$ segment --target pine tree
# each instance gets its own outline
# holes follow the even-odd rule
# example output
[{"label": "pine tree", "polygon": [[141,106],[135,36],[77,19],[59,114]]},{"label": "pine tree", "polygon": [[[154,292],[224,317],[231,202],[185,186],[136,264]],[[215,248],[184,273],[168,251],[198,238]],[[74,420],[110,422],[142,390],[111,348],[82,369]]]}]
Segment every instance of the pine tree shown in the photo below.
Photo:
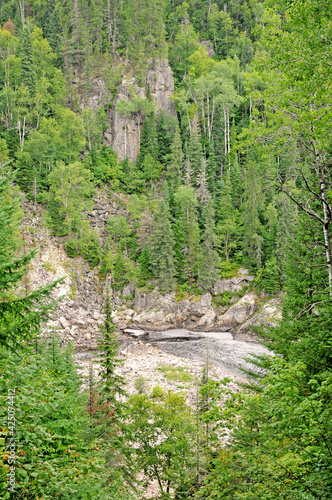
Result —
[{"label": "pine tree", "polygon": [[184,223],[183,219],[176,219],[174,225],[174,237],[175,245],[174,243],[175,257],[175,261],[176,277],[178,282],[183,283],[185,280],[184,268],[185,260],[184,251],[186,240],[185,230]]},{"label": "pine tree", "polygon": [[22,32],[20,52],[21,56],[21,74],[22,84],[26,85],[29,90],[31,95],[35,94],[36,84],[36,71],[34,58],[33,53],[32,41],[30,32],[29,27],[25,25]]},{"label": "pine tree", "polygon": [[98,344],[98,348],[101,350],[100,373],[100,392],[105,398],[107,402],[116,404],[116,394],[124,394],[124,378],[116,373],[116,368],[122,364],[122,360],[117,357],[119,352],[119,340],[117,334],[115,333],[116,327],[112,318],[112,307],[109,287],[107,285],[106,289],[103,313],[104,313],[104,322],[100,329],[102,336]]},{"label": "pine tree", "polygon": [[154,230],[150,238],[150,249],[152,270],[154,275],[158,280],[161,290],[166,291],[170,290],[174,287],[175,283],[174,277],[176,273],[174,261],[174,233],[169,218],[169,209],[166,202],[162,200],[155,217],[155,225]]},{"label": "pine tree", "polygon": [[[286,253],[287,257],[284,264],[285,282],[283,286],[284,291],[283,304],[283,319],[277,327],[264,331],[264,335],[273,341],[273,350],[282,355],[284,359],[293,363],[300,361],[305,364],[308,376],[332,369],[332,351],[326,347],[331,343],[331,319],[332,307],[329,295],[329,284],[323,252],[320,251],[323,239],[318,225],[308,216],[300,211],[296,223],[292,228]],[[278,268],[274,261],[268,285],[272,285],[272,292],[277,291],[278,277]]]},{"label": "pine tree", "polygon": [[43,33],[53,50],[57,54],[59,54],[60,44],[60,36],[61,30],[59,16],[58,11],[53,0],[47,2],[46,9],[42,24]]},{"label": "pine tree", "polygon": [[198,279],[197,281],[199,289],[203,292],[209,291],[219,276],[218,266],[219,264],[219,259],[216,249],[217,239],[215,234],[214,211],[211,200],[206,206],[205,213],[205,221],[204,230],[201,247],[201,253],[198,271]]}]

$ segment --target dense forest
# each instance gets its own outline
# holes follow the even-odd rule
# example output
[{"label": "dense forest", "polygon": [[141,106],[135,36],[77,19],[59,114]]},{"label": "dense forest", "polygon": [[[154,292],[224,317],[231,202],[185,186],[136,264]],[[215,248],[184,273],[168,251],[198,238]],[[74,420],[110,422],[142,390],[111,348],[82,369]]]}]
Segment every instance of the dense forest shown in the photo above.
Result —
[{"label": "dense forest", "polygon": [[[187,0],[50,0],[1,0],[0,9],[0,329],[1,498],[139,500],[138,477],[143,470],[146,482],[157,480],[161,499],[324,500],[332,497],[332,251],[331,247],[332,175],[332,79],[331,75],[332,13],[330,0]],[[195,295],[208,292],[218,278],[233,276],[242,265],[254,272],[257,293],[282,296],[283,314],[280,325],[260,330],[261,340],[275,355],[251,359],[257,370],[238,393],[230,392],[227,379],[214,383],[203,374],[197,386],[197,409],[189,407],[180,393],[155,390],[151,396],[138,387],[138,394],[127,398],[125,380],[118,375],[118,342],[112,318],[111,292],[105,284],[104,320],[100,345],[102,359],[100,377],[95,380],[91,372],[89,388],[83,392],[72,359],[72,348],[60,349],[58,337],[40,340],[40,325],[51,317],[56,304],[49,298],[57,282],[34,291],[26,291],[23,280],[36,251],[26,253],[20,231],[22,199],[43,210],[45,223],[52,235],[62,238],[69,259],[81,255],[115,291],[132,282],[149,291],[156,287],[163,293],[174,290]],[[113,114],[139,123],[139,147],[136,158],[123,157],[107,143],[106,132]],[[93,208],[95,193],[101,190],[118,199],[124,214],[108,218],[106,244],[90,225],[88,214]],[[156,70],[161,60],[170,65],[174,79],[173,112],[166,112],[156,101],[146,75]],[[86,105],[96,93],[96,81],[102,81],[106,90],[102,102],[93,107]],[[117,99],[124,81],[131,82],[128,99]],[[16,419],[9,419],[9,410],[15,389]],[[11,489],[10,472],[15,469],[16,489]],[[10,444],[17,438],[16,454],[11,455]]]}]

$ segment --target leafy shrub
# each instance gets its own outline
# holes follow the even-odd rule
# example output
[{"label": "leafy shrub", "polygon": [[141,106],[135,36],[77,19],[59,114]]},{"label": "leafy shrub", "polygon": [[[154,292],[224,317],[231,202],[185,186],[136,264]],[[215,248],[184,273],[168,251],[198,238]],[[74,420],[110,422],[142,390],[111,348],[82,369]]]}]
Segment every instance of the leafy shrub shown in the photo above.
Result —
[{"label": "leafy shrub", "polygon": [[159,399],[163,397],[164,393],[164,391],[162,387],[158,384],[157,385],[153,387],[152,392],[152,398],[154,398]]},{"label": "leafy shrub", "polygon": [[135,386],[135,388],[139,394],[143,394],[147,392],[147,386],[146,379],[142,376],[137,377],[134,384]]}]

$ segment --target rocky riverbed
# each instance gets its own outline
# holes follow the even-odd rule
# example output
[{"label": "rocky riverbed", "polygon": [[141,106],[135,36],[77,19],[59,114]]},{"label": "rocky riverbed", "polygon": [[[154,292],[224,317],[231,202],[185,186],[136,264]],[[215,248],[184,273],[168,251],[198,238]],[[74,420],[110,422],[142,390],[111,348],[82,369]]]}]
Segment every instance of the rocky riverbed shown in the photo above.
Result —
[{"label": "rocky riverbed", "polygon": [[[246,378],[240,369],[254,369],[253,365],[249,363],[246,359],[250,358],[250,354],[257,355],[268,354],[268,350],[263,346],[257,342],[251,342],[235,340],[230,332],[188,332],[185,330],[172,330],[167,332],[160,332],[152,334],[150,341],[162,351],[191,360],[199,361],[203,363],[207,361],[212,365],[221,369],[230,376],[240,378]],[[180,339],[183,334],[184,340]],[[187,334],[191,336],[188,340]]]},{"label": "rocky riverbed", "polygon": [[[125,376],[129,389],[129,393],[135,393],[135,380],[139,377],[144,377],[148,385],[165,384],[168,389],[175,389],[178,385],[173,381],[169,381],[158,367],[162,365],[185,368],[191,374],[194,379],[199,377],[207,361],[215,379],[227,377],[233,378],[235,384],[246,379],[245,375],[240,369],[250,369],[254,367],[246,361],[250,354],[257,355],[268,354],[269,352],[265,347],[256,342],[250,342],[234,340],[232,335],[227,332],[193,332],[186,330],[171,330],[163,332],[146,332],[142,330],[126,330],[127,333],[120,335],[120,356],[124,359],[124,364],[120,371]],[[96,372],[98,368],[98,351],[77,351],[75,356],[77,364],[81,365],[83,377],[88,378],[88,366],[93,360]]]}]

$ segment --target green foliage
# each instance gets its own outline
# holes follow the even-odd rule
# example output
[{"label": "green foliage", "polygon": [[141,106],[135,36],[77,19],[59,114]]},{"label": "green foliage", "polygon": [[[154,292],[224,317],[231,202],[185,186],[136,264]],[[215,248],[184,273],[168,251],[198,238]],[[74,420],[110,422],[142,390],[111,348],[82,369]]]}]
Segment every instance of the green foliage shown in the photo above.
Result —
[{"label": "green foliage", "polygon": [[201,247],[201,252],[198,271],[198,286],[201,291],[205,292],[209,290],[219,276],[219,271],[217,267],[219,263],[218,255],[215,249],[216,245],[216,236],[214,232],[214,218],[213,220],[214,213],[212,203],[209,202],[205,211],[205,226],[203,235],[203,239]]},{"label": "green foliage", "polygon": [[[84,428],[87,424],[87,415],[84,411],[85,397],[78,392],[79,381],[71,356],[71,350],[62,351],[58,348],[58,342],[54,338],[38,347],[40,354],[29,354],[24,359],[1,348],[0,365],[0,390],[3,398],[7,397],[9,390],[15,388],[14,406],[17,425],[15,434],[17,451],[15,459],[16,490],[15,494],[26,498],[41,497],[48,499],[54,498],[58,495],[82,500],[90,498],[109,498],[106,489],[107,472],[100,457],[95,455],[94,460],[84,440]],[[6,498],[8,463],[9,457],[7,450],[1,457],[1,473],[0,489],[2,498]],[[2,429],[2,435],[9,445],[11,437],[11,426],[6,424]],[[1,417],[7,422],[6,406],[1,404]]]},{"label": "green foliage", "polygon": [[98,344],[98,347],[101,352],[100,373],[100,390],[108,403],[111,403],[116,406],[117,402],[115,398],[116,394],[124,394],[124,379],[116,373],[116,367],[120,365],[123,362],[117,357],[119,352],[119,342],[117,334],[115,333],[116,327],[112,318],[112,306],[109,288],[107,286],[105,297],[103,313],[104,313],[104,322],[101,328],[102,337]]},{"label": "green foliage", "polygon": [[36,254],[35,251],[22,255],[15,255],[16,245],[15,237],[17,233],[19,223],[18,212],[18,199],[12,199],[8,175],[4,171],[0,181],[0,244],[2,250],[0,256],[0,345],[15,350],[24,346],[39,330],[40,324],[48,319],[50,312],[54,309],[55,303],[50,298],[51,291],[61,280],[55,282],[33,291],[20,289],[20,285],[27,272],[27,267]]},{"label": "green foliage", "polygon": [[125,38],[130,58],[136,70],[137,78],[140,83],[143,79],[148,63],[149,58],[164,59],[167,54],[167,47],[165,41],[165,32],[163,20],[164,14],[165,2],[154,0],[150,1],[126,0],[124,6],[124,16]]},{"label": "green foliage", "polygon": [[66,227],[66,234],[71,235],[76,232],[77,234],[82,218],[82,211],[91,208],[91,197],[93,193],[93,189],[91,181],[91,174],[79,161],[65,166],[64,162],[59,162],[52,172],[48,175],[48,180],[50,184],[50,201],[53,205],[54,211],[50,212],[50,224],[53,231],[57,234],[58,229],[57,224],[57,220],[63,220],[63,227]]},{"label": "green foliage", "polygon": [[147,386],[146,379],[142,376],[140,376],[135,379],[135,384],[134,382],[135,388],[139,394],[143,394],[147,392],[148,388]]},{"label": "green foliage", "polygon": [[233,296],[232,292],[226,291],[222,293],[215,296],[214,295],[213,302],[218,306],[229,306],[231,300]]},{"label": "green foliage", "polygon": [[[132,500],[136,496],[128,484],[144,471],[147,484],[156,479],[162,498],[248,499],[326,499],[331,497],[330,476],[331,309],[332,283],[331,245],[331,76],[330,66],[331,12],[329,0],[305,2],[234,0],[225,3],[143,0],[105,1],[15,2],[8,0],[1,3],[0,64],[0,342],[14,349],[32,347],[38,353],[22,361],[3,350],[0,360],[1,393],[8,388],[9,368],[17,362],[14,380],[20,382],[19,407],[23,448],[18,469],[22,498],[104,498]],[[150,399],[145,393],[131,397],[122,417],[115,396],[117,389],[115,364],[117,344],[109,300],[106,309],[102,382],[99,388],[91,375],[88,414],[68,353],[63,354],[54,335],[43,346],[32,338],[51,311],[49,295],[52,285],[31,293],[25,271],[36,253],[20,257],[18,248],[20,212],[15,181],[33,204],[43,203],[52,234],[63,238],[68,256],[81,255],[118,289],[132,280],[150,292],[157,284],[162,292],[177,289],[176,301],[211,290],[217,278],[234,278],[241,264],[255,271],[257,288],[274,295],[282,288],[283,312],[279,326],[260,330],[265,343],[281,359],[253,360],[254,380],[234,396],[226,389],[220,403],[217,385],[208,380],[206,371],[197,398],[196,419],[180,397],[155,386]],[[114,192],[118,214],[107,222],[107,238],[92,230],[85,214],[93,208],[94,185]],[[115,152],[103,144],[120,121],[109,122],[116,111],[130,141],[133,123],[141,137],[136,165],[127,158],[119,161]],[[191,374],[165,366],[161,369],[167,379],[183,382]],[[168,51],[176,89],[167,88],[168,70],[164,61]],[[226,292],[214,298],[215,306],[229,306],[232,296]],[[169,93],[177,111],[169,116],[162,109],[170,110]],[[9,162],[16,176],[8,180],[5,165]],[[206,447],[211,447],[214,459],[207,463]],[[224,425],[228,426],[226,448],[222,439]],[[137,392],[144,392],[143,380],[137,382]],[[199,436],[204,423],[204,439]]]},{"label": "green foliage", "polygon": [[22,83],[28,88],[30,93],[34,94],[36,87],[36,76],[35,65],[33,55],[32,41],[30,32],[29,28],[26,24],[23,28],[21,43],[21,48],[20,52],[21,58],[21,73]]},{"label": "green foliage", "polygon": [[151,262],[152,270],[154,277],[158,279],[159,284],[161,291],[167,291],[172,289],[175,282],[174,278],[175,274],[174,255],[174,239],[172,227],[169,218],[169,211],[166,203],[163,199],[160,203],[159,208],[155,216],[155,226],[149,242],[150,248]]},{"label": "green foliage", "polygon": [[151,265],[151,256],[148,248],[144,247],[141,254],[139,258],[140,270],[140,279],[139,284],[140,286],[144,286],[149,278],[152,276]]},{"label": "green foliage", "polygon": [[225,388],[222,392],[229,395],[222,407],[215,401],[206,415],[225,422],[226,426],[232,430],[232,447],[222,449],[202,488],[198,497],[207,499],[224,498],[239,498],[248,500],[254,498],[270,499],[327,498],[331,495],[331,485],[328,478],[331,465],[330,444],[331,422],[331,404],[327,395],[331,389],[331,374],[326,372],[311,379],[306,367],[301,362],[290,364],[279,358],[270,358],[263,363],[269,371],[268,376],[258,383],[256,392],[232,394]]},{"label": "green foliage", "polygon": [[119,164],[116,152],[104,146],[101,150],[92,150],[91,157],[91,166],[89,166],[93,174],[95,179],[99,180],[103,183],[108,183],[112,186],[110,187],[115,190],[119,188],[124,179],[124,175],[120,164]]},{"label": "green foliage", "polygon": [[185,404],[184,399],[181,395],[169,391],[161,394],[156,400],[151,400],[147,395],[135,395],[128,400],[127,414],[132,423],[124,421],[124,435],[126,439],[125,453],[127,458],[127,466],[131,472],[131,478],[134,470],[145,470],[145,482],[147,486],[153,480],[157,481],[162,497],[169,498],[170,488],[175,489],[180,497],[187,494],[194,476],[195,461],[192,455],[192,447],[195,439],[196,431],[195,422],[190,408]]},{"label": "green foliage", "polygon": [[68,257],[75,258],[78,254],[84,257],[86,261],[90,263],[91,267],[93,267],[99,264],[102,258],[102,253],[99,241],[99,236],[97,231],[91,231],[90,229],[86,229],[80,237],[76,238],[69,238],[65,243],[65,247]]}]

